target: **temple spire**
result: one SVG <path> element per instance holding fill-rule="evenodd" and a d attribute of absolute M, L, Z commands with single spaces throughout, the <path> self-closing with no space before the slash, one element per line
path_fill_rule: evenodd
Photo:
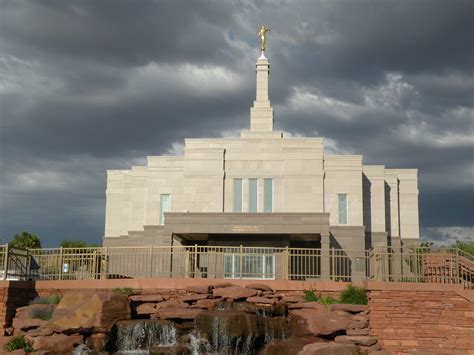
<path fill-rule="evenodd" d="M 257 59 L 256 66 L 256 98 L 250 113 L 250 132 L 273 132 L 273 109 L 269 100 L 268 89 L 269 65 L 269 60 L 265 57 L 264 52 L 266 48 L 265 34 L 271 30 L 263 25 L 258 34 L 260 41 L 261 56 Z"/>

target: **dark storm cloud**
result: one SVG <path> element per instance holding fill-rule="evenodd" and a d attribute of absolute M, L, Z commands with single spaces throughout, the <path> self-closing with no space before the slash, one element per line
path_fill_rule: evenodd
<path fill-rule="evenodd" d="M 157 155 L 175 151 L 186 137 L 214 137 L 236 133 L 248 127 L 248 116 L 255 89 L 254 64 L 257 53 L 256 31 L 261 24 L 270 26 L 268 53 L 271 63 L 270 96 L 274 106 L 276 126 L 292 134 L 324 136 L 331 151 L 364 155 L 365 162 L 395 167 L 420 168 L 420 216 L 425 238 L 448 239 L 458 230 L 472 225 L 473 90 L 473 3 L 469 1 L 292 1 L 96 1 L 4 1 L 0 1 L 0 235 L 5 239 L 24 228 L 39 233 L 48 245 L 56 245 L 60 239 L 71 237 L 98 242 L 103 232 L 105 176 L 106 169 L 126 169 L 133 164 L 144 164 L 146 155 Z"/>

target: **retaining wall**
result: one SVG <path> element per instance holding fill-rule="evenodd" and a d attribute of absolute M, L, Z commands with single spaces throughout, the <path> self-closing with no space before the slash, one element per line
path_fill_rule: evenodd
<path fill-rule="evenodd" d="M 414 350 L 429 350 L 445 354 L 474 354 L 474 291 L 464 290 L 460 285 L 438 284 L 392 283 L 371 281 L 353 283 L 368 289 L 369 303 L 370 334 L 376 336 L 384 349 L 394 354 L 408 354 Z M 47 296 L 53 294 L 62 294 L 76 290 L 109 290 L 115 288 L 129 287 L 149 293 L 155 290 L 167 290 L 178 293 L 184 293 L 187 286 L 209 284 L 226 281 L 242 286 L 252 283 L 265 283 L 280 293 L 287 295 L 302 294 L 303 290 L 312 289 L 326 294 L 337 295 L 348 283 L 326 281 L 236 280 L 170 278 L 150 279 L 101 280 L 48 281 L 27 282 L 13 281 L 0 281 L 0 325 L 4 328 L 10 326 L 16 308 L 25 305 L 36 296 Z"/>

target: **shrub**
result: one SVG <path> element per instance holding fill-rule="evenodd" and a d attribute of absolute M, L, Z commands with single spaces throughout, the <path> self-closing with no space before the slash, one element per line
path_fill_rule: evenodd
<path fill-rule="evenodd" d="M 318 300 L 317 302 L 323 305 L 329 305 L 337 303 L 337 300 L 331 296 L 326 296 L 322 295 Z"/>
<path fill-rule="evenodd" d="M 114 293 L 126 296 L 129 296 L 133 294 L 134 292 L 133 288 L 125 287 L 123 288 L 113 288 L 112 291 Z"/>
<path fill-rule="evenodd" d="M 368 301 L 365 289 L 360 287 L 356 287 L 352 285 L 349 285 L 341 292 L 340 297 L 340 303 L 353 304 L 362 304 L 367 305 Z"/>
<path fill-rule="evenodd" d="M 33 319 L 50 320 L 51 320 L 54 310 L 51 306 L 50 307 L 34 308 L 31 309 L 29 313 L 29 317 Z"/>
<path fill-rule="evenodd" d="M 8 352 L 15 351 L 13 350 L 23 349 L 26 353 L 33 352 L 33 350 L 32 343 L 25 339 L 24 336 L 19 336 L 12 339 L 4 345 L 4 350 Z"/>
<path fill-rule="evenodd" d="M 304 290 L 304 301 L 307 302 L 318 302 L 319 298 L 319 296 L 315 294 L 314 290 L 310 289 L 311 290 Z"/>
<path fill-rule="evenodd" d="M 52 305 L 59 304 L 60 300 L 61 300 L 61 296 L 57 295 L 50 295 L 52 296 L 45 297 L 41 297 L 39 296 L 34 299 L 29 303 L 30 305 L 35 304 L 48 304 Z"/>

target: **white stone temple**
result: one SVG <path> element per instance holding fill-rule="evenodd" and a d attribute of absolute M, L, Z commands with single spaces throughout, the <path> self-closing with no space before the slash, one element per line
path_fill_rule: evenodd
<path fill-rule="evenodd" d="M 282 132 L 274 130 L 274 114 L 269 97 L 269 60 L 262 55 L 256 62 L 256 97 L 250 110 L 250 130 L 241 132 L 240 138 L 211 138 L 185 139 L 184 156 L 148 156 L 146 166 L 132 166 L 130 170 L 108 170 L 107 176 L 105 234 L 102 242 L 106 246 L 169 245 L 224 245 L 305 247 L 310 248 L 356 250 L 416 243 L 419 239 L 418 188 L 417 169 L 389 169 L 382 165 L 364 165 L 362 155 L 330 155 L 325 153 L 323 137 L 298 138 L 284 137 Z"/>

